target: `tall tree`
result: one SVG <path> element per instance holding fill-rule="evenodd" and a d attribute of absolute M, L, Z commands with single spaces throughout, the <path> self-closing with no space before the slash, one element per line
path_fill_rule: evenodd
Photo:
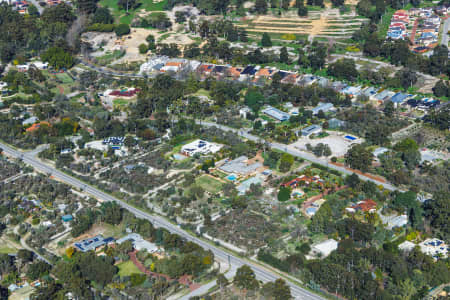
<path fill-rule="evenodd" d="M 256 277 L 252 269 L 247 265 L 244 265 L 237 269 L 236 274 L 233 281 L 236 286 L 242 289 L 251 290 L 255 290 L 259 288 L 259 283 L 256 279 Z"/>
<path fill-rule="evenodd" d="M 272 42 L 269 34 L 265 32 L 264 32 L 262 36 L 261 43 L 262 46 L 265 47 L 270 47 L 272 46 Z"/>

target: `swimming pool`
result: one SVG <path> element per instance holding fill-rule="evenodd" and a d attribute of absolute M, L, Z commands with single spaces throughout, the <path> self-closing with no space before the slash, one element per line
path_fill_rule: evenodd
<path fill-rule="evenodd" d="M 235 181 L 237 178 L 235 174 L 231 174 L 227 176 L 226 179 L 230 180 L 231 181 Z"/>
<path fill-rule="evenodd" d="M 357 138 L 349 135 L 346 135 L 345 138 L 346 138 L 353 141 L 354 140 L 358 139 Z"/>
<path fill-rule="evenodd" d="M 174 155 L 173 153 L 173 158 L 178 161 L 180 161 L 186 159 L 187 157 L 181 154 L 177 153 L 175 153 Z"/>

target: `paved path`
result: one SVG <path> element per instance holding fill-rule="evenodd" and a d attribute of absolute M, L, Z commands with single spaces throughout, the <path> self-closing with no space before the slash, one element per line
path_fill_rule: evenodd
<path fill-rule="evenodd" d="M 0 142 L 0 146 L 6 154 L 13 157 L 22 159 L 23 162 L 34 167 L 35 170 L 53 177 L 54 179 L 59 180 L 74 187 L 82 190 L 96 198 L 103 201 L 108 201 L 115 202 L 135 215 L 136 217 L 146 219 L 153 223 L 154 226 L 165 228 L 171 233 L 175 233 L 188 240 L 196 243 L 205 249 L 212 251 L 217 258 L 223 261 L 229 261 L 232 269 L 236 269 L 243 265 L 247 265 L 251 267 L 255 274 L 257 279 L 265 282 L 274 281 L 282 276 L 272 270 L 250 261 L 239 257 L 230 252 L 194 236 L 168 221 L 164 218 L 156 215 L 152 215 L 134 207 L 125 202 L 79 180 L 60 171 L 49 165 L 43 163 L 33 155 L 19 151 L 5 144 Z M 322 297 L 309 291 L 290 281 L 287 282 L 291 289 L 291 293 L 295 299 L 307 299 L 316 300 L 323 299 Z M 202 288 L 197 289 L 202 291 Z"/>

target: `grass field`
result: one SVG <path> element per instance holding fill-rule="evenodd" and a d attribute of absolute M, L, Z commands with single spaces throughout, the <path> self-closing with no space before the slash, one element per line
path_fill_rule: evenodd
<path fill-rule="evenodd" d="M 207 175 L 204 175 L 196 179 L 196 183 L 200 186 L 205 190 L 211 193 L 217 193 L 221 190 L 223 183 L 218 180 L 211 177 Z"/>
<path fill-rule="evenodd" d="M 163 11 L 164 7 L 168 0 L 162 0 L 164 1 L 157 2 L 153 0 L 140 0 L 140 4 L 137 8 L 133 10 L 129 10 L 128 15 L 125 10 L 120 9 L 117 4 L 118 0 L 100 0 L 100 6 L 109 8 L 117 23 L 131 24 L 131 22 L 137 12 L 142 10 L 147 11 Z"/>
<path fill-rule="evenodd" d="M 137 274 L 142 274 L 142 272 L 136 267 L 132 261 L 128 261 L 121 263 L 118 265 L 117 265 L 119 269 L 119 273 L 118 271 L 119 276 L 129 276 L 132 274 L 139 273 Z"/>

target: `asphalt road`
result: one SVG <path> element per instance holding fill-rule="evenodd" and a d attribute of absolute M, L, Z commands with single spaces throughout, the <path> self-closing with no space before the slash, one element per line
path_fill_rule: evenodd
<path fill-rule="evenodd" d="M 318 158 L 312 154 L 307 152 L 301 151 L 296 149 L 291 146 L 279 143 L 272 143 L 268 142 L 261 138 L 250 134 L 244 130 L 240 130 L 232 128 L 222 125 L 210 122 L 200 121 L 196 121 L 203 126 L 212 127 L 217 127 L 225 131 L 230 131 L 234 132 L 240 136 L 252 141 L 256 142 L 265 143 L 270 147 L 290 154 L 296 157 L 299 157 L 312 162 L 338 171 L 349 175 L 354 173 L 343 167 L 338 166 L 331 164 L 325 159 Z M 386 189 L 392 191 L 397 190 L 401 190 L 396 187 L 388 183 L 382 183 L 373 179 L 363 175 L 357 174 L 361 180 L 368 181 L 372 181 L 378 185 L 382 185 Z"/>
<path fill-rule="evenodd" d="M 442 34 L 441 45 L 444 45 L 448 47 L 449 37 L 448 31 L 450 30 L 450 17 L 444 21 Z"/>
<path fill-rule="evenodd" d="M 43 163 L 35 157 L 36 151 L 26 152 L 19 151 L 7 145 L 0 142 L 0 146 L 7 155 L 21 159 L 25 163 L 35 168 L 35 170 L 49 175 L 76 188 L 81 189 L 102 201 L 114 201 L 135 215 L 136 217 L 146 219 L 153 223 L 156 227 L 162 227 L 185 238 L 187 240 L 195 242 L 204 248 L 213 252 L 216 257 L 223 261 L 229 261 L 231 265 L 231 270 L 227 275 L 229 276 L 238 268 L 243 265 L 249 265 L 255 273 L 257 279 L 264 282 L 273 281 L 280 277 L 273 272 L 261 266 L 240 258 L 226 251 L 200 239 L 192 235 L 161 217 L 149 214 L 138 209 L 126 203 L 87 184 L 56 169 L 52 166 Z M 292 295 L 297 299 L 310 299 L 314 300 L 323 299 L 322 297 L 311 292 L 287 280 L 287 284 L 290 286 Z M 197 292 L 203 291 L 207 292 L 206 286 Z"/>

